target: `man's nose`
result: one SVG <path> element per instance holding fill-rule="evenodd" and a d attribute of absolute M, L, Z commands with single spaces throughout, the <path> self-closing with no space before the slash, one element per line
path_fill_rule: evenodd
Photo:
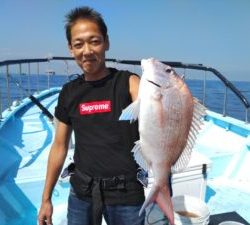
<path fill-rule="evenodd" d="M 83 50 L 84 54 L 89 54 L 93 53 L 93 51 L 90 45 L 91 44 L 87 44 L 87 42 L 84 46 L 84 52 Z"/>

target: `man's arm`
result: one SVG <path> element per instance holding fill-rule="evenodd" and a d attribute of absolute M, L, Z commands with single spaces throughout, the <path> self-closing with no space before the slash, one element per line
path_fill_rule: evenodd
<path fill-rule="evenodd" d="M 48 161 L 46 179 L 43 193 L 42 198 L 42 202 L 38 217 L 39 221 L 39 225 L 44 225 L 45 220 L 47 224 L 52 224 L 52 218 L 53 208 L 51 200 L 52 192 L 55 185 L 57 181 L 63 166 L 65 159 L 67 155 L 69 142 L 71 134 L 71 127 L 67 125 L 62 122 L 58 121 L 54 141 L 50 150 Z"/>
<path fill-rule="evenodd" d="M 134 101 L 137 99 L 139 87 L 140 79 L 137 75 L 131 75 L 129 79 L 129 91 L 133 102 Z"/>

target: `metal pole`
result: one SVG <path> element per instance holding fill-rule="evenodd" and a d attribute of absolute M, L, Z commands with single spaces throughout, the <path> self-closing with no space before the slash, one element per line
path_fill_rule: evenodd
<path fill-rule="evenodd" d="M 30 74 L 31 76 L 30 71 L 30 63 L 28 63 L 28 92 L 30 96 L 31 94 L 31 90 L 30 87 L 31 89 L 30 84 Z"/>
<path fill-rule="evenodd" d="M 20 85 L 22 88 L 22 68 L 21 64 L 19 64 L 19 69 L 20 81 Z M 23 97 L 23 91 L 21 87 L 20 89 L 20 101 L 22 101 Z"/>
<path fill-rule="evenodd" d="M 48 78 L 47 76 L 48 81 L 47 79 L 48 82 L 48 87 L 47 88 L 49 91 L 50 87 L 50 61 L 48 61 L 48 67 L 47 74 Z"/>
<path fill-rule="evenodd" d="M 183 75 L 182 75 L 184 82 L 186 79 L 186 68 L 183 68 Z"/>
<path fill-rule="evenodd" d="M 66 65 L 66 70 L 68 81 L 69 79 L 69 65 L 67 60 L 64 60 L 64 62 Z"/>
<path fill-rule="evenodd" d="M 48 91 L 50 88 L 50 73 L 49 72 L 47 73 L 48 79 Z"/>
<path fill-rule="evenodd" d="M 7 102 L 8 110 L 11 111 L 11 105 L 10 90 L 10 78 L 9 69 L 9 65 L 6 65 L 6 86 L 7 98 Z"/>
<path fill-rule="evenodd" d="M 25 95 L 24 90 L 25 89 L 21 88 L 22 98 L 23 99 Z M 20 87 L 23 87 L 22 75 L 20 78 Z M 22 64 L 20 64 L 20 68 L 22 69 Z M 23 73 L 23 77 L 25 74 L 26 73 Z"/>
<path fill-rule="evenodd" d="M 202 101 L 204 106 L 205 106 L 206 94 L 206 78 L 207 72 L 206 70 L 204 74 L 203 85 L 203 94 Z"/>
<path fill-rule="evenodd" d="M 39 83 L 39 61 L 37 64 L 37 92 L 39 95 L 40 90 Z"/>
<path fill-rule="evenodd" d="M 227 94 L 228 90 L 226 85 L 225 88 L 225 93 L 224 97 L 223 110 L 223 116 L 226 116 L 226 112 L 227 100 Z"/>

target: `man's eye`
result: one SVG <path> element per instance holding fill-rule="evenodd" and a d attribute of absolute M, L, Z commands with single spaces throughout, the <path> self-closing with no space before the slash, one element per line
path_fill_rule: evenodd
<path fill-rule="evenodd" d="M 92 40 L 91 43 L 93 45 L 98 45 L 102 42 L 99 40 Z"/>
<path fill-rule="evenodd" d="M 73 44 L 73 47 L 77 49 L 81 48 L 82 46 L 82 44 L 80 43 L 77 43 Z"/>

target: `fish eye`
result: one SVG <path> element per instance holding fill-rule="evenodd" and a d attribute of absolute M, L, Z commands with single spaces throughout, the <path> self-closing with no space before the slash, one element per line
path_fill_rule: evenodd
<path fill-rule="evenodd" d="M 169 68 L 167 69 L 166 70 L 167 73 L 171 73 L 172 71 L 173 70 Z"/>

